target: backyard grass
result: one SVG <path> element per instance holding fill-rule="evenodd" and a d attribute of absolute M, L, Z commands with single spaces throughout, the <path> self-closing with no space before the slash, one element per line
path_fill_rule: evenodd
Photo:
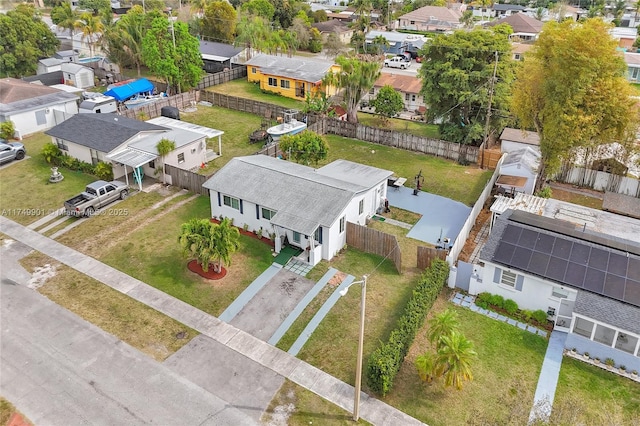
<path fill-rule="evenodd" d="M 525 425 L 532 407 L 534 394 L 547 345 L 547 340 L 531 333 L 456 306 L 446 300 L 449 291 L 445 288 L 430 313 L 429 318 L 447 308 L 454 309 L 458 314 L 462 333 L 473 342 L 478 355 L 472 366 L 473 382 L 465 382 L 462 390 L 444 387 L 441 379 L 430 383 L 421 382 L 414 364 L 416 357 L 431 349 L 425 336 L 427 324 L 419 331 L 389 394 L 383 400 L 388 403 L 432 426 L 469 424 L 478 425 Z"/>
<path fill-rule="evenodd" d="M 401 251 L 403 272 L 412 272 L 421 273 L 417 269 L 417 247 L 420 246 L 433 247 L 432 245 L 412 238 L 407 237 L 409 230 L 401 227 L 384 222 L 374 220 L 369 223 L 368 227 L 396 236 Z"/>
<path fill-rule="evenodd" d="M 16 413 L 20 414 L 16 407 L 7 400 L 0 396 L 0 425 L 4 426 L 9 424 L 8 422 L 13 414 Z M 22 416 L 23 423 L 21 424 L 28 425 L 33 424 L 29 420 Z"/>
<path fill-rule="evenodd" d="M 555 199 L 575 204 L 595 209 L 602 210 L 603 200 L 597 198 L 562 190 L 555 188 L 552 191 L 552 198 Z"/>
<path fill-rule="evenodd" d="M 285 108 L 301 110 L 305 104 L 304 100 L 296 100 L 275 94 L 265 93 L 260 89 L 259 85 L 249 82 L 245 78 L 235 80 L 222 84 L 209 87 L 204 90 L 208 91 L 243 98 L 251 99 L 256 101 L 274 104 Z"/>
<path fill-rule="evenodd" d="M 62 207 L 64 202 L 68 199 L 84 190 L 87 184 L 97 179 L 93 176 L 61 168 L 60 172 L 64 175 L 64 180 L 54 184 L 48 181 L 51 174 L 51 165 L 46 162 L 40 153 L 44 145 L 52 139 L 43 133 L 38 133 L 27 137 L 22 141 L 26 147 L 27 155 L 31 157 L 21 161 L 12 163 L 0 170 L 0 210 L 3 216 L 24 225 L 31 223 Z"/>
<path fill-rule="evenodd" d="M 261 419 L 263 424 L 286 424 L 290 426 L 306 426 L 314 424 L 327 425 L 331 426 L 338 425 L 349 425 L 354 424 L 352 418 L 352 413 L 346 411 L 305 389 L 286 379 L 285 382 L 271 402 Z M 368 425 L 369 423 L 361 419 L 355 424 Z M 283 411 L 289 415 L 283 422 Z"/>
<path fill-rule="evenodd" d="M 384 122 L 378 115 L 362 112 L 358 112 L 358 120 L 361 124 L 372 127 L 376 127 L 390 129 L 400 132 L 412 134 L 418 136 L 437 139 L 440 137 L 438 125 L 424 123 L 419 121 L 415 121 L 392 118 Z"/>
<path fill-rule="evenodd" d="M 218 317 L 224 310 L 250 283 L 272 263 L 271 247 L 253 238 L 240 235 L 240 249 L 232 255 L 232 262 L 225 277 L 216 281 L 209 281 L 189 271 L 186 266 L 188 259 L 182 256 L 181 249 L 177 241 L 181 224 L 193 218 L 208 218 L 210 214 L 209 197 L 198 197 L 197 199 L 155 220 L 152 226 L 145 226 L 128 234 L 126 238 L 105 250 L 95 254 L 98 259 L 195 307 Z"/>
<path fill-rule="evenodd" d="M 640 425 L 640 384 L 614 374 L 608 371 L 568 357 L 563 358 L 551 419 L 554 424 L 621 425 Z"/>
<path fill-rule="evenodd" d="M 32 273 L 36 268 L 48 265 L 55 268 L 55 275 L 47 280 L 38 291 L 54 302 L 157 360 L 162 361 L 185 345 L 198 333 L 175 320 L 97 281 L 38 252 L 33 252 L 21 260 L 21 264 Z"/>
<path fill-rule="evenodd" d="M 392 171 L 398 176 L 407 178 L 406 187 L 414 187 L 414 178 L 420 170 L 424 179 L 422 190 L 458 201 L 468 206 L 473 206 L 493 172 L 489 170 L 483 170 L 475 166 L 462 166 L 453 161 L 418 153 L 333 135 L 325 135 L 329 145 L 328 158 L 319 165 L 327 164 L 337 159 L 344 159 Z"/>
<path fill-rule="evenodd" d="M 389 209 L 392 211 L 379 214 L 381 216 L 402 222 L 412 225 L 416 224 L 420 219 L 422 215 L 417 213 L 406 210 L 399 208 L 395 207 Z"/>

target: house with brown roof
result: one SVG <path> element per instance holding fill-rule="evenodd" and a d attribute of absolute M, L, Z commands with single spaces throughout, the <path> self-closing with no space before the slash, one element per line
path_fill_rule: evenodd
<path fill-rule="evenodd" d="M 523 58 L 527 52 L 533 48 L 533 44 L 521 43 L 513 42 L 512 45 L 512 51 L 513 57 L 512 55 L 513 60 L 519 61 L 523 60 Z"/>
<path fill-rule="evenodd" d="M 638 82 L 640 79 L 640 54 L 636 53 L 624 52 L 624 60 L 628 67 L 627 78 L 630 82 Z"/>
<path fill-rule="evenodd" d="M 370 92 L 363 97 L 364 103 L 368 104 L 368 102 L 376 97 L 382 87 L 389 85 L 402 95 L 404 103 L 404 108 L 406 111 L 415 112 L 420 114 L 426 112 L 426 107 L 423 96 L 420 93 L 422 86 L 421 80 L 415 76 L 405 75 L 401 75 L 390 73 L 381 73 L 381 75 L 375 83 Z"/>
<path fill-rule="evenodd" d="M 2 78 L 0 82 L 0 122 L 13 121 L 15 128 L 15 135 L 19 140 L 23 136 L 49 129 L 65 120 L 71 116 L 78 113 L 78 97 L 73 94 L 43 85 L 29 83 L 15 78 Z"/>
<path fill-rule="evenodd" d="M 462 27 L 460 20 L 464 7 L 451 7 L 425 6 L 403 15 L 398 18 L 398 29 L 407 30 L 437 32 L 441 32 L 452 31 Z"/>
<path fill-rule="evenodd" d="M 501 146 L 501 153 L 507 153 L 529 147 L 540 153 L 540 140 L 539 135 L 535 132 L 524 130 L 506 127 L 502 132 L 500 136 Z"/>
<path fill-rule="evenodd" d="M 341 42 L 345 44 L 349 44 L 353 35 L 354 31 L 348 24 L 341 20 L 336 19 L 332 19 L 327 21 L 314 23 L 311 27 L 318 29 L 321 35 L 324 43 L 326 42 L 329 35 L 335 33 L 338 37 Z"/>
<path fill-rule="evenodd" d="M 523 13 L 516 13 L 505 18 L 493 21 L 485 25 L 485 27 L 489 27 L 501 24 L 506 24 L 512 27 L 513 32 L 510 36 L 510 39 L 516 41 L 535 41 L 542 30 L 543 23 L 540 21 Z"/>

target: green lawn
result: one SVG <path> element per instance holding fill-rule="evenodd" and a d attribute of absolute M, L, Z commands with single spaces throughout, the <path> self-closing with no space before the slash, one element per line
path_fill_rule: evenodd
<path fill-rule="evenodd" d="M 14 162 L 0 170 L 0 208 L 2 215 L 22 224 L 29 224 L 62 207 L 64 201 L 81 192 L 89 182 L 95 181 L 97 177 L 60 168 L 60 171 L 64 177 L 63 181 L 53 184 L 48 181 L 51 174 L 51 165 L 46 162 L 40 153 L 44 145 L 51 141 L 51 137 L 41 133 L 26 137 L 22 142 L 26 146 L 27 156 L 31 157 L 19 162 Z"/>
<path fill-rule="evenodd" d="M 640 384 L 623 377 L 618 376 L 608 371 L 565 356 L 561 367 L 559 380 L 554 402 L 554 408 L 552 414 L 552 423 L 557 424 L 617 425 L 635 425 L 640 424 Z"/>
<path fill-rule="evenodd" d="M 251 99 L 257 101 L 278 105 L 287 108 L 301 110 L 305 104 L 304 100 L 297 100 L 275 94 L 263 93 L 258 84 L 251 83 L 244 79 L 239 79 L 219 85 L 213 86 L 206 88 L 207 91 L 243 98 Z"/>
<path fill-rule="evenodd" d="M 377 115 L 363 112 L 358 112 L 358 119 L 359 123 L 372 127 L 388 128 L 400 132 L 409 133 L 414 135 L 436 139 L 440 137 L 438 127 L 438 125 L 432 124 L 428 124 L 417 121 L 414 121 L 392 118 L 385 122 Z"/>
<path fill-rule="evenodd" d="M 208 281 L 189 271 L 186 266 L 188 260 L 182 256 L 180 247 L 177 241 L 181 224 L 193 218 L 205 218 L 210 216 L 209 197 L 200 197 L 195 200 L 155 221 L 152 225 L 146 226 L 128 235 L 126 239 L 104 252 L 97 255 L 98 259 L 189 304 L 218 317 L 230 303 L 261 273 L 272 263 L 271 248 L 252 237 L 240 236 L 240 248 L 232 257 L 232 263 L 228 268 L 228 273 L 223 279 L 216 281 Z"/>

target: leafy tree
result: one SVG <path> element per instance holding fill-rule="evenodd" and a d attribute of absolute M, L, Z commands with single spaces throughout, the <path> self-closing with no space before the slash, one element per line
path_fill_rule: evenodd
<path fill-rule="evenodd" d="M 491 88 L 493 87 L 492 111 L 503 111 L 507 110 L 512 82 L 514 78 L 515 65 L 512 59 L 511 46 L 507 36 L 511 29 L 505 25 L 497 25 L 490 30 L 476 29 L 469 31 L 457 31 L 450 35 L 438 35 L 422 49 L 424 60 L 418 72 L 422 80 L 422 92 L 426 104 L 429 105 L 428 118 L 432 120 L 441 118 L 440 133 L 449 140 L 461 143 L 478 145 L 482 142 Z M 505 122 L 504 113 L 491 113 L 490 129 L 494 131 L 504 127 Z M 496 61 L 496 51 L 498 59 L 496 81 L 491 84 Z"/>
<path fill-rule="evenodd" d="M 168 19 L 164 16 L 155 18 L 152 22 L 151 27 L 144 36 L 142 43 L 142 58 L 149 69 L 152 73 L 165 79 L 169 87 L 180 92 L 184 90 L 189 90 L 197 85 L 202 75 L 202 60 L 199 48 L 199 41 L 188 32 L 188 26 L 182 22 L 177 22 L 170 24 Z"/>
<path fill-rule="evenodd" d="M 106 51 L 109 58 L 123 68 L 126 66 L 135 66 L 137 70 L 137 75 L 140 76 L 140 69 L 143 62 L 142 55 L 142 41 L 147 28 L 147 19 L 153 16 L 160 16 L 155 13 L 144 14 L 142 6 L 136 5 L 117 21 L 114 27 L 107 29 L 104 36 L 105 42 L 103 47 Z"/>
<path fill-rule="evenodd" d="M 374 49 L 374 53 L 379 54 L 381 54 L 389 49 L 390 45 L 390 44 L 386 38 L 382 35 L 377 35 L 372 41 L 372 45 Z"/>
<path fill-rule="evenodd" d="M 197 15 L 202 15 L 209 2 L 209 0 L 191 0 L 190 3 L 190 10 Z M 235 11 L 235 8 L 232 4 L 232 6 Z"/>
<path fill-rule="evenodd" d="M 462 14 L 460 21 L 466 28 L 470 28 L 473 27 L 474 20 L 473 13 L 471 10 L 465 10 Z"/>
<path fill-rule="evenodd" d="M 60 43 L 47 25 L 43 22 L 33 6 L 23 3 L 4 14 L 0 14 L 0 73 L 6 76 L 19 77 L 34 74 L 37 68 L 37 63 L 40 58 L 53 55 Z"/>
<path fill-rule="evenodd" d="M 265 46 L 265 41 L 270 38 L 272 32 L 269 23 L 263 18 L 256 16 L 241 14 L 236 29 L 237 33 L 234 45 L 244 45 L 248 50 L 248 58 L 251 58 L 252 52 L 253 50 L 262 51 Z"/>
<path fill-rule="evenodd" d="M 110 0 L 79 0 L 78 7 L 81 9 L 92 11 L 93 14 L 96 15 L 102 10 L 107 9 L 111 9 L 111 5 Z"/>
<path fill-rule="evenodd" d="M 459 327 L 458 316 L 456 311 L 448 309 L 433 318 L 428 323 L 429 327 L 427 331 L 427 339 L 438 349 L 443 345 L 442 337 L 450 335 L 454 332 L 458 331 Z"/>
<path fill-rule="evenodd" d="M 236 11 L 227 1 L 221 0 L 219 1 L 213 1 L 207 4 L 204 10 L 204 15 L 201 21 L 201 34 L 210 37 L 215 40 L 225 43 L 232 43 L 236 29 L 236 22 L 237 16 Z"/>
<path fill-rule="evenodd" d="M 469 381 L 473 379 L 471 368 L 472 361 L 477 355 L 471 342 L 465 336 L 458 332 L 454 331 L 448 335 L 441 337 L 441 347 L 438 349 L 435 360 L 436 368 L 436 374 L 444 377 L 445 386 L 455 386 L 458 390 L 462 389 L 462 385 L 464 381 Z"/>
<path fill-rule="evenodd" d="M 231 254 L 236 251 L 239 246 L 239 233 L 238 229 L 232 226 L 230 220 L 226 217 L 220 224 L 216 224 L 207 219 L 199 219 L 195 218 L 181 225 L 181 230 L 178 240 L 182 248 L 185 255 L 194 257 L 203 270 L 207 272 L 210 264 L 214 263 L 214 271 L 219 272 L 224 264 L 230 264 Z"/>
<path fill-rule="evenodd" d="M 275 10 L 273 17 L 273 23 L 276 28 L 286 29 L 291 26 L 294 18 L 299 9 L 305 6 L 305 3 L 301 2 L 286 0 L 270 0 L 269 3 L 273 5 Z"/>
<path fill-rule="evenodd" d="M 314 12 L 313 12 L 311 16 L 312 17 L 314 22 L 316 23 L 320 22 L 324 22 L 328 20 L 328 17 L 326 11 L 322 10 L 318 10 Z"/>
<path fill-rule="evenodd" d="M 76 21 L 78 20 L 79 16 L 78 12 L 72 9 L 71 3 L 66 1 L 52 9 L 51 14 L 52 23 L 56 24 L 58 28 L 65 29 L 69 29 L 69 35 L 73 37 L 73 31 L 76 26 Z"/>
<path fill-rule="evenodd" d="M 105 28 L 100 18 L 87 12 L 82 14 L 76 22 L 76 28 L 81 31 L 83 40 L 87 39 L 90 51 L 90 56 L 93 56 L 94 45 L 98 42 L 95 37 L 101 37 Z"/>
<path fill-rule="evenodd" d="M 314 92 L 312 97 L 311 92 L 307 92 L 305 96 L 305 105 L 302 112 L 309 114 L 309 113 L 322 115 L 326 115 L 331 106 L 331 102 L 327 96 L 324 92 Z"/>
<path fill-rule="evenodd" d="M 298 48 L 307 49 L 309 45 L 311 38 L 311 26 L 303 17 L 297 16 L 293 21 L 292 26 L 288 29 L 286 31 L 291 34 L 297 42 L 296 50 Z"/>
<path fill-rule="evenodd" d="M 404 103 L 402 95 L 391 86 L 387 85 L 382 87 L 375 98 L 370 103 L 375 109 L 376 113 L 381 115 L 385 121 L 394 116 L 404 109 Z"/>
<path fill-rule="evenodd" d="M 339 73 L 331 73 L 326 76 L 324 80 L 324 85 L 331 85 L 343 90 L 343 97 L 347 112 L 347 122 L 358 123 L 357 112 L 358 106 L 364 94 L 368 92 L 380 75 L 381 65 L 377 57 L 354 57 L 338 56 L 335 61 L 340 67 Z"/>
<path fill-rule="evenodd" d="M 144 8 L 146 12 L 153 11 L 163 11 L 166 9 L 166 5 L 164 1 L 162 0 L 145 0 L 144 4 Z"/>
<path fill-rule="evenodd" d="M 610 26 L 597 18 L 578 23 L 570 21 L 560 23 L 550 22 L 545 25 L 544 30 L 518 73 L 513 95 L 512 110 L 522 128 L 535 129 L 540 137 L 540 147 L 542 155 L 542 165 L 540 169 L 541 183 L 550 175 L 558 171 L 563 161 L 569 161 L 579 147 L 587 153 L 612 142 L 617 142 L 631 150 L 638 125 L 638 114 L 637 103 L 631 100 L 632 90 L 625 77 L 627 70 L 624 60 L 616 50 L 617 43 L 609 34 Z"/>
<path fill-rule="evenodd" d="M 268 21 L 272 21 L 275 13 L 275 6 L 267 0 L 250 0 L 242 4 L 241 9 L 244 12 L 255 16 L 259 16 L 268 20 Z"/>
<path fill-rule="evenodd" d="M 313 53 L 318 53 L 322 51 L 322 37 L 320 31 L 316 28 L 311 28 L 310 31 L 310 38 L 308 50 Z"/>
<path fill-rule="evenodd" d="M 289 154 L 294 161 L 308 165 L 311 163 L 316 164 L 327 157 L 329 147 L 325 139 L 316 133 L 311 131 L 304 131 L 294 135 L 286 135 L 281 138 L 279 145 L 282 152 Z"/>
<path fill-rule="evenodd" d="M 163 138 L 156 144 L 156 149 L 158 153 L 162 159 L 162 169 L 160 169 L 163 177 L 163 182 L 166 186 L 166 174 L 164 168 L 166 155 L 167 155 L 176 149 L 176 145 L 174 141 L 164 138 Z"/>
<path fill-rule="evenodd" d="M 9 120 L 8 120 L 1 123 L 0 124 L 0 138 L 7 139 L 5 140 L 11 139 L 14 137 L 15 131 L 15 126 L 13 121 Z"/>
<path fill-rule="evenodd" d="M 334 58 L 344 53 L 346 47 L 336 32 L 333 32 L 328 35 L 326 40 L 324 44 L 325 53 L 329 56 Z"/>

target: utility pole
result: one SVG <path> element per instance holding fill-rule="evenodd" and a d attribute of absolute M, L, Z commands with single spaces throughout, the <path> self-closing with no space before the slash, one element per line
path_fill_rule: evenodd
<path fill-rule="evenodd" d="M 489 129 L 491 114 L 492 100 L 497 71 L 498 61 L 499 58 L 498 51 L 495 51 L 495 61 L 493 73 L 490 83 L 489 98 L 488 103 L 488 107 L 486 115 L 486 120 L 483 140 L 481 154 L 481 167 L 484 168 L 484 152 L 486 148 L 488 140 L 489 133 Z"/>

